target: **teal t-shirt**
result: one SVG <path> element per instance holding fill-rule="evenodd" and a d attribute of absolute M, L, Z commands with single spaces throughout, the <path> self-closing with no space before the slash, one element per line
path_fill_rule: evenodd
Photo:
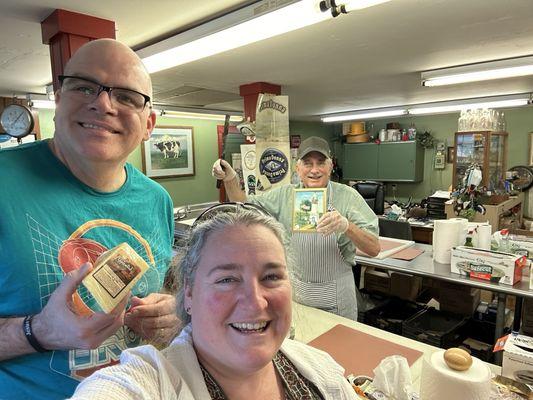
<path fill-rule="evenodd" d="M 173 222 L 173 208 L 171 198 L 162 187 L 145 176 L 130 164 L 126 164 L 127 180 L 119 190 L 109 193 L 98 192 L 79 181 L 51 152 L 46 140 L 0 151 L 0 319 L 37 313 L 46 305 L 51 294 L 61 281 L 66 271 L 94 258 L 104 250 L 126 241 L 151 266 L 133 288 L 132 294 L 141 297 L 160 290 L 172 256 Z M 121 350 L 140 344 L 141 339 L 126 327 L 122 327 L 97 349 L 88 351 L 74 350 L 30 354 L 0 362 L 0 399 L 61 399 L 70 396 L 81 379 L 92 371 L 118 361 Z M 81 307 L 97 308 L 95 301 L 83 286 L 78 291 Z"/>

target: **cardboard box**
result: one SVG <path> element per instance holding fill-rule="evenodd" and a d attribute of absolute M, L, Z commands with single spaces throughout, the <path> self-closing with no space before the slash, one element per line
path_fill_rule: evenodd
<path fill-rule="evenodd" d="M 492 351 L 493 345 L 470 338 L 464 340 L 462 345 L 471 353 L 471 355 L 476 357 L 482 360 L 487 362 L 491 362 L 493 355 Z"/>
<path fill-rule="evenodd" d="M 383 271 L 367 268 L 365 272 L 364 279 L 364 288 L 370 292 L 377 292 L 386 294 L 390 294 L 390 277 L 388 271 Z"/>
<path fill-rule="evenodd" d="M 486 290 L 481 290 L 481 293 L 480 300 L 484 302 L 491 303 L 492 301 L 494 296 L 493 292 Z"/>
<path fill-rule="evenodd" d="M 452 289 L 441 289 L 439 301 L 440 305 L 440 310 L 458 314 L 471 316 L 474 312 L 480 302 L 481 289 L 470 288 L 467 291 L 461 290 L 460 291 Z"/>
<path fill-rule="evenodd" d="M 528 336 L 520 335 L 509 335 L 504 346 L 503 350 L 502 375 L 526 384 L 533 384 L 533 338 Z"/>
<path fill-rule="evenodd" d="M 521 323 L 521 329 L 523 333 L 529 335 L 533 334 L 533 299 L 525 298 L 523 300 L 522 318 Z"/>
<path fill-rule="evenodd" d="M 439 290 L 440 292 L 450 290 L 457 292 L 461 292 L 467 294 L 474 294 L 474 293 L 477 289 L 473 287 L 460 284 L 446 281 L 440 281 L 439 284 Z"/>
<path fill-rule="evenodd" d="M 527 264 L 527 260 L 525 256 L 487 250 L 463 246 L 452 247 L 451 268 L 451 272 L 468 276 L 473 278 L 482 279 L 509 285 L 513 285 L 521 280 L 522 276 L 522 268 Z"/>
<path fill-rule="evenodd" d="M 405 300 L 415 301 L 422 288 L 422 278 L 417 276 L 396 272 L 391 272 L 390 277 L 390 294 Z"/>

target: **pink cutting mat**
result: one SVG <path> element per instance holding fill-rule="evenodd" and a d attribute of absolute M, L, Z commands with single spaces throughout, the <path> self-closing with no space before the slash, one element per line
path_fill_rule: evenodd
<path fill-rule="evenodd" d="M 358 331 L 340 324 L 334 327 L 309 343 L 309 345 L 322 350 L 330 354 L 340 365 L 344 367 L 346 376 L 350 374 L 359 375 L 374 376 L 373 369 L 377 367 L 381 360 L 386 357 L 392 355 L 401 355 L 406 358 L 410 366 L 423 354 L 422 352 Z"/>
<path fill-rule="evenodd" d="M 398 252 L 391 255 L 390 258 L 405 260 L 410 261 L 412 260 L 421 254 L 424 253 L 424 250 L 415 248 L 413 247 L 408 247 L 408 248 L 398 251 Z"/>

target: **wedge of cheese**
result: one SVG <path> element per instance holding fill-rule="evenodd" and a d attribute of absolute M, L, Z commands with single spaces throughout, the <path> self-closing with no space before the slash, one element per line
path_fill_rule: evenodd
<path fill-rule="evenodd" d="M 96 261 L 93 269 L 90 274 L 85 277 L 82 282 L 92 295 L 104 312 L 108 313 L 113 310 L 146 271 L 149 267 L 142 257 L 137 254 L 134 249 L 126 243 L 122 243 L 117 246 L 101 254 Z"/>

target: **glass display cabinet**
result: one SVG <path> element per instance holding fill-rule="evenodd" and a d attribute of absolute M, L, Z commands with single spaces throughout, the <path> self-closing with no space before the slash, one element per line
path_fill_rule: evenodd
<path fill-rule="evenodd" d="M 453 167 L 453 187 L 456 188 L 461 185 L 467 169 L 470 166 L 474 163 L 478 164 L 482 172 L 482 181 L 481 185 L 492 191 L 496 189 L 504 190 L 504 183 L 506 167 L 507 143 L 508 132 L 477 131 L 473 132 L 455 132 L 455 154 Z"/>

